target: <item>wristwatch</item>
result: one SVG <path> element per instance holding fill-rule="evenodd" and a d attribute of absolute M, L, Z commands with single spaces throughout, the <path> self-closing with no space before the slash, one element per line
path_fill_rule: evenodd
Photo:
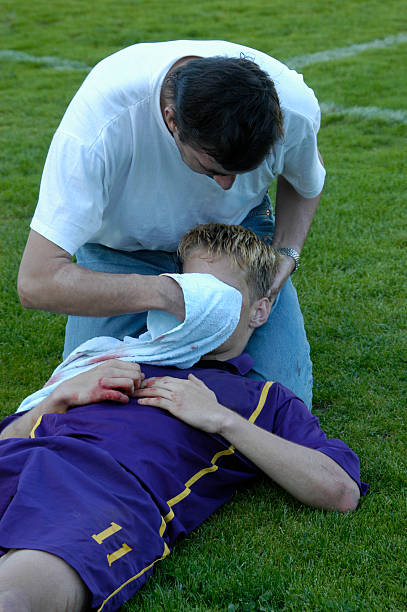
<path fill-rule="evenodd" d="M 283 248 L 277 248 L 276 250 L 280 253 L 287 255 L 293 258 L 295 262 L 295 266 L 294 269 L 291 274 L 292 274 L 298 269 L 300 265 L 299 261 L 300 259 L 300 255 L 295 249 L 286 247 L 281 247 Z"/>

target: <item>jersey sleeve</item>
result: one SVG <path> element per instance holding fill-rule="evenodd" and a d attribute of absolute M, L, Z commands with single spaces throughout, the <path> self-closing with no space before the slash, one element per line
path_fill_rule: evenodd
<path fill-rule="evenodd" d="M 326 172 L 318 156 L 317 136 L 320 120 L 319 106 L 317 104 L 314 117 L 291 111 L 285 113 L 284 130 L 284 144 L 283 148 L 284 154 L 283 167 L 279 173 L 292 185 L 299 194 L 306 198 L 312 198 L 318 195 L 323 188 Z"/>
<path fill-rule="evenodd" d="M 38 204 L 31 223 L 31 228 L 55 244 L 72 254 L 99 230 L 102 223 L 103 210 L 107 199 L 107 190 L 105 186 L 105 164 L 101 156 L 91 147 L 84 144 L 76 137 L 59 129 L 55 134 L 48 153 L 42 177 Z"/>
<path fill-rule="evenodd" d="M 269 410 L 264 411 L 264 417 L 258 425 L 287 440 L 323 453 L 333 460 L 357 483 L 362 494 L 368 492 L 368 485 L 360 480 L 360 464 L 359 459 L 355 452 L 346 445 L 342 440 L 335 438 L 328 438 L 319 425 L 319 419 L 311 413 L 303 402 L 282 385 L 275 383 L 270 389 L 267 400 Z"/>

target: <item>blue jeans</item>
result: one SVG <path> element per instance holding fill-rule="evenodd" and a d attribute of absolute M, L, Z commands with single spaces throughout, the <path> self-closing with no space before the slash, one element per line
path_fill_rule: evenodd
<path fill-rule="evenodd" d="M 310 358 L 310 349 L 305 332 L 303 319 L 295 289 L 290 279 L 288 279 L 276 299 L 267 323 L 254 331 L 245 350 L 254 358 L 254 366 L 248 376 L 257 379 L 278 381 L 290 389 L 304 401 L 311 410 L 312 403 L 312 364 Z M 134 273 L 148 275 L 180 271 L 180 263 L 176 253 L 143 250 L 134 252 L 117 251 L 97 244 L 86 244 L 76 252 L 77 262 L 81 265 L 92 270 L 113 273 Z M 126 335 L 137 336 L 146 330 L 146 313 L 120 315 L 112 317 L 89 317 L 69 316 L 66 328 L 64 358 L 81 343 L 90 338 L 97 336 L 111 336 L 121 339 Z M 274 230 L 274 218 L 270 210 L 270 201 L 267 195 L 261 204 L 251 211 L 241 225 L 251 229 L 257 234 L 271 241 Z"/>

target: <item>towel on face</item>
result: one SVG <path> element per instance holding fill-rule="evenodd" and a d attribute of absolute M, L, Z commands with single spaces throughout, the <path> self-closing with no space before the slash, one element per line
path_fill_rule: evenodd
<path fill-rule="evenodd" d="M 51 393 L 61 382 L 97 366 L 102 362 L 111 359 L 185 368 L 191 367 L 203 356 L 211 352 L 225 342 L 231 335 L 239 322 L 242 302 L 241 292 L 209 274 L 189 273 L 187 274 L 166 274 L 179 284 L 183 292 L 185 307 L 185 318 L 183 323 L 173 315 L 161 310 L 150 310 L 147 315 L 147 331 L 136 338 L 126 336 L 123 340 L 102 336 L 91 339 L 81 344 L 57 367 L 44 387 L 25 398 L 16 411 L 30 410 Z"/>

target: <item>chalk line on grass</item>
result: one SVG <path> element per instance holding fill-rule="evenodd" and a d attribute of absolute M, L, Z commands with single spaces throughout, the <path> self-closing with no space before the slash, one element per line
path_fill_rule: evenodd
<path fill-rule="evenodd" d="M 366 50 L 373 49 L 380 49 L 407 42 L 407 33 L 400 33 L 395 35 L 391 35 L 383 39 L 377 39 L 369 42 L 331 49 L 315 53 L 298 56 L 286 60 L 287 65 L 295 69 L 321 62 L 325 62 L 358 54 Z M 11 50 L 0 50 L 0 59 L 4 58 L 11 61 L 24 62 L 28 62 L 50 66 L 59 70 L 73 70 L 90 71 L 92 67 L 78 61 L 48 56 L 33 56 L 21 51 Z"/>
<path fill-rule="evenodd" d="M 9 50 L 0 50 L 0 59 L 6 59 L 11 61 L 35 63 L 36 64 L 48 66 L 58 70 L 71 70 L 90 71 L 92 67 L 78 61 L 65 59 L 56 57 L 44 56 L 33 56 L 21 51 Z"/>
<path fill-rule="evenodd" d="M 391 35 L 383 39 L 378 39 L 365 43 L 351 45 L 347 47 L 336 48 L 311 54 L 307 54 L 289 59 L 286 64 L 296 69 L 321 62 L 325 62 L 355 55 L 370 49 L 381 49 L 407 42 L 407 33 L 400 33 L 395 35 Z M 363 119 L 376 119 L 391 123 L 407 123 L 407 111 L 400 110 L 383 109 L 375 106 L 367 107 L 354 106 L 346 108 L 331 102 L 320 102 L 321 110 L 324 114 L 331 115 L 337 114 L 353 116 Z M 0 60 L 4 59 L 19 62 L 28 62 L 51 67 L 58 70 L 84 71 L 88 72 L 93 68 L 79 61 L 55 57 L 45 56 L 33 56 L 21 51 L 11 50 L 0 50 Z"/>
<path fill-rule="evenodd" d="M 336 48 L 310 54 L 306 54 L 288 59 L 285 63 L 289 66 L 295 69 L 314 64 L 356 55 L 367 50 L 374 49 L 381 49 L 407 42 L 407 33 L 400 33 L 395 35 L 391 35 L 383 39 L 378 39 L 365 43 L 357 44 L 353 44 L 349 46 Z"/>
<path fill-rule="evenodd" d="M 400 123 L 407 124 L 407 111 L 401 110 L 384 109 L 376 106 L 363 107 L 357 106 L 347 107 L 343 107 L 332 102 L 320 102 L 321 113 L 328 115 L 346 115 L 368 120 L 371 119 L 384 121 L 388 123 Z"/>

